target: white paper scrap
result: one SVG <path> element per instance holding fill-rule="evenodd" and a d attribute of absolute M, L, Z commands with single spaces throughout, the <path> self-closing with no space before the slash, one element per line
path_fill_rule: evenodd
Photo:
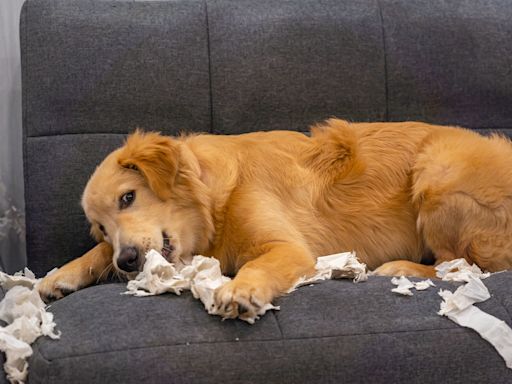
<path fill-rule="evenodd" d="M 0 271 L 0 284 L 4 289 L 8 290 L 15 286 L 24 286 L 32 289 L 34 285 L 37 281 L 34 274 L 27 268 L 22 271 L 17 272 L 13 275 L 9 275 Z"/>
<path fill-rule="evenodd" d="M 485 301 L 490 298 L 490 294 L 487 288 L 481 280 L 490 276 L 490 273 L 485 273 L 475 264 L 471 265 L 464 259 L 456 259 L 449 262 L 445 262 L 436 266 L 437 276 L 447 281 L 467 282 L 453 293 L 446 290 L 440 290 L 439 294 L 444 299 L 441 304 L 441 308 L 438 313 L 447 317 L 459 325 L 473 329 L 480 334 L 480 336 L 492 344 L 505 361 L 508 368 L 512 368 L 512 329 L 503 321 L 482 311 L 472 304 Z"/>
<path fill-rule="evenodd" d="M 399 278 L 395 277 L 391 279 L 392 284 L 397 285 L 397 287 L 392 289 L 392 292 L 404 295 L 411 296 L 413 295 L 411 289 L 414 288 L 417 290 L 425 290 L 432 286 L 436 286 L 430 279 L 424 280 L 417 282 L 412 282 L 404 276 L 400 276 Z"/>
<path fill-rule="evenodd" d="M 228 314 L 222 313 L 214 304 L 214 293 L 216 289 L 230 281 L 230 278 L 222 275 L 219 261 L 214 258 L 198 255 L 193 257 L 190 265 L 183 266 L 179 271 L 174 265 L 166 260 L 159 252 L 152 250 L 146 254 L 146 261 L 142 272 L 133 280 L 128 282 L 126 294 L 137 296 L 147 296 L 160 294 L 166 292 L 171 292 L 179 295 L 182 290 L 190 290 L 195 298 L 201 300 L 209 314 L 216 315 L 227 318 Z M 367 280 L 366 265 L 358 262 L 354 252 L 348 252 L 318 258 L 316 266 L 317 273 L 313 277 L 300 279 L 290 291 L 299 286 L 309 284 L 314 281 L 344 277 L 353 278 L 355 282 Z M 252 324 L 267 311 L 272 309 L 279 310 L 279 308 L 271 303 L 264 303 L 257 311 L 251 310 L 239 316 L 240 319 Z"/>
<path fill-rule="evenodd" d="M 24 383 L 27 377 L 28 369 L 27 359 L 33 352 L 30 344 L 42 335 L 56 339 L 60 337 L 60 332 L 56 332 L 52 313 L 46 311 L 46 307 L 35 287 L 40 279 L 36 279 L 31 271 L 26 268 L 23 272 L 19 272 L 12 276 L 0 271 L 0 284 L 7 292 L 0 304 L 0 319 L 4 321 L 9 325 L 0 328 L 0 350 L 4 352 L 6 356 L 4 368 L 8 380 L 12 383 Z"/>
<path fill-rule="evenodd" d="M 429 279 L 425 280 L 423 280 L 418 282 L 414 282 L 414 286 L 416 290 L 425 290 L 431 287 L 435 286 L 435 284 Z"/>
<path fill-rule="evenodd" d="M 474 277 L 484 279 L 490 276 L 490 273 L 483 273 L 481 269 L 475 264 L 471 265 L 463 258 L 459 258 L 451 261 L 441 263 L 435 267 L 437 277 L 438 277 L 445 281 L 468 282 L 470 277 Z"/>
<path fill-rule="evenodd" d="M 351 278 L 356 283 L 366 281 L 368 278 L 367 269 L 365 264 L 358 261 L 355 252 L 346 252 L 318 257 L 315 267 L 317 273 L 309 278 L 303 277 L 298 280 L 293 287 L 288 290 L 288 294 L 292 292 L 297 288 L 305 285 L 309 285 L 314 282 L 329 279 Z"/>
<path fill-rule="evenodd" d="M 214 308 L 214 293 L 217 288 L 225 284 L 231 280 L 230 278 L 222 275 L 219 261 L 214 258 L 201 256 L 197 256 L 192 259 L 192 264 L 183 268 L 182 274 L 190 280 L 190 288 L 194 298 L 201 300 L 209 314 L 218 314 Z"/>
<path fill-rule="evenodd" d="M 411 296 L 414 294 L 410 291 L 414 286 L 414 284 L 408 279 L 404 276 L 400 276 L 400 278 L 393 277 L 391 281 L 393 285 L 397 285 L 397 287 L 392 289 L 392 292 L 398 293 L 404 295 Z"/>
<path fill-rule="evenodd" d="M 146 259 L 142 272 L 137 275 L 135 279 L 128 282 L 127 287 L 128 291 L 123 293 L 137 296 L 145 296 L 161 294 L 167 292 L 171 292 L 180 296 L 182 290 L 190 290 L 190 281 L 181 274 L 175 269 L 174 264 L 168 262 L 161 254 L 154 250 L 150 250 L 146 255 Z"/>

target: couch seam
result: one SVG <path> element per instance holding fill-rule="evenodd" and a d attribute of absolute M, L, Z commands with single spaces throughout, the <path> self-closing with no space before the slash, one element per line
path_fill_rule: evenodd
<path fill-rule="evenodd" d="M 280 334 L 281 340 L 284 340 L 284 334 L 282 330 L 281 326 L 276 313 L 275 311 L 272 311 L 273 316 L 275 320 Z"/>
<path fill-rule="evenodd" d="M 383 48 L 384 68 L 385 95 L 385 121 L 389 121 L 389 92 L 388 73 L 387 54 L 386 41 L 386 37 L 382 9 L 380 0 L 376 1 L 378 7 L 381 24 L 381 31 Z"/>
<path fill-rule="evenodd" d="M 129 134 L 128 132 L 123 133 L 103 132 L 72 132 L 70 133 L 64 133 L 48 134 L 29 136 L 25 137 L 27 139 L 50 138 L 62 136 L 68 136 L 89 135 L 100 135 L 121 136 L 125 136 Z"/>
<path fill-rule="evenodd" d="M 247 343 L 270 342 L 279 342 L 307 340 L 332 339 L 359 336 L 382 335 L 389 335 L 413 333 L 424 332 L 452 331 L 457 332 L 475 332 L 466 328 L 457 326 L 455 327 L 431 329 L 427 329 L 404 331 L 380 332 L 358 333 L 342 335 L 334 335 L 314 337 L 298 337 L 283 339 L 265 339 L 259 340 L 217 341 L 195 342 L 184 342 L 178 343 L 136 347 L 103 351 L 92 352 L 68 356 L 64 356 L 56 357 L 51 359 L 45 358 L 46 361 L 50 362 L 67 359 L 80 358 L 87 356 L 130 351 L 153 349 L 160 348 L 184 346 L 204 345 L 211 344 L 238 344 Z"/>
<path fill-rule="evenodd" d="M 213 121 L 214 116 L 213 109 L 213 94 L 212 81 L 211 58 L 210 33 L 208 10 L 207 0 L 204 0 L 205 18 L 207 50 L 208 66 L 209 93 L 210 111 L 210 133 L 213 133 L 214 129 L 213 124 L 214 126 L 214 119 Z"/>
<path fill-rule="evenodd" d="M 87 135 L 100 135 L 121 136 L 125 136 L 129 134 L 128 132 L 124 133 L 100 132 L 74 132 L 70 133 L 46 134 L 41 135 L 27 136 L 26 139 L 33 139 L 48 138 L 68 136 Z M 307 134 L 311 133 L 307 130 L 298 130 L 296 131 L 294 130 L 290 132 L 295 132 Z M 512 128 L 500 128 L 503 129 L 512 129 Z M 499 129 L 498 127 L 494 129 Z"/>

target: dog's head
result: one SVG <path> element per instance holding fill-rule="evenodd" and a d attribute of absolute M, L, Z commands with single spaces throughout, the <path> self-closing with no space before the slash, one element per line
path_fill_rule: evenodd
<path fill-rule="evenodd" d="M 210 209 L 210 197 L 206 187 L 201 180 L 201 169 L 197 159 L 182 140 L 166 137 L 156 133 L 145 133 L 138 131 L 128 137 L 123 147 L 110 154 L 97 168 L 85 188 L 82 199 L 82 206 L 91 225 L 91 233 L 96 240 L 109 242 L 114 248 L 113 263 L 120 272 L 135 273 L 141 269 L 144 263 L 146 252 L 153 248 L 159 251 L 170 261 L 178 262 L 206 249 L 213 233 L 213 225 Z"/>

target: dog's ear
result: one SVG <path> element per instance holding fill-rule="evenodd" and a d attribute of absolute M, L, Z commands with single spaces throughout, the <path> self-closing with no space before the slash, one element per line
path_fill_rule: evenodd
<path fill-rule="evenodd" d="M 151 189 L 160 199 L 165 200 L 170 198 L 178 169 L 179 157 L 179 144 L 171 138 L 163 136 L 158 133 L 152 132 L 143 132 L 138 129 L 128 137 L 125 144 L 120 151 L 118 162 L 122 167 L 136 170 L 142 174 Z"/>
<path fill-rule="evenodd" d="M 94 240 L 99 243 L 100 242 L 104 240 L 104 237 L 102 232 L 96 224 L 92 224 L 90 228 L 90 233 Z"/>

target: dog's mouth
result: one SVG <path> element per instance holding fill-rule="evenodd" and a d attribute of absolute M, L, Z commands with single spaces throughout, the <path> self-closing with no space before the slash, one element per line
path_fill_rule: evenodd
<path fill-rule="evenodd" d="M 170 261 L 170 257 L 175 248 L 174 247 L 170 242 L 170 239 L 168 235 L 164 232 L 162 232 L 163 240 L 163 246 L 161 252 L 162 256 L 168 260 L 169 261 Z"/>

